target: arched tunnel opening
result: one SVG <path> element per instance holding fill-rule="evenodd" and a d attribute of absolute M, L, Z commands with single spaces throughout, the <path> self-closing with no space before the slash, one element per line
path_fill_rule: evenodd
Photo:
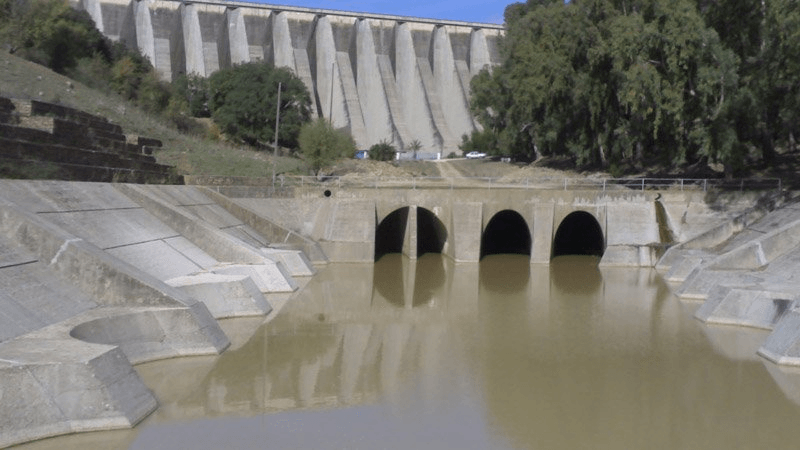
<path fill-rule="evenodd" d="M 394 211 L 384 218 L 378 225 L 376 229 L 375 242 L 375 261 L 377 261 L 383 256 L 390 253 L 401 253 L 402 251 L 408 219 L 409 207 L 404 207 Z"/>
<path fill-rule="evenodd" d="M 421 256 L 426 253 L 442 253 L 448 235 L 446 228 L 439 218 L 431 211 L 417 206 L 417 257 Z"/>
<path fill-rule="evenodd" d="M 482 235 L 480 257 L 481 259 L 488 255 L 499 254 L 519 254 L 530 255 L 532 240 L 530 232 L 526 222 L 520 214 L 512 210 L 503 210 L 494 215 L 487 225 L 485 230 Z"/>
<path fill-rule="evenodd" d="M 602 230 L 599 223 L 593 215 L 584 211 L 576 211 L 566 216 L 561 223 L 556 231 L 552 249 L 552 258 L 567 255 L 588 255 L 602 257 L 605 249 L 605 243 Z"/>
<path fill-rule="evenodd" d="M 375 262 L 383 256 L 391 253 L 402 253 L 407 230 L 410 207 L 404 207 L 394 211 L 384 218 L 377 227 L 375 238 Z M 431 211 L 424 208 L 416 207 L 416 236 L 417 240 L 416 253 L 418 257 L 428 253 L 442 253 L 448 235 L 446 228 L 440 219 Z"/>

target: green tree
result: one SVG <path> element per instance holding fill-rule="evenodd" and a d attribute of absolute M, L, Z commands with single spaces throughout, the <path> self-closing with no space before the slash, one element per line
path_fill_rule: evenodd
<path fill-rule="evenodd" d="M 740 87 L 738 91 L 730 95 L 732 106 L 726 111 L 728 116 L 736 125 L 736 139 L 760 156 L 765 163 L 770 164 L 779 148 L 794 149 L 800 121 L 800 5 L 794 0 L 733 0 L 727 1 L 697 0 L 699 8 L 708 25 L 716 30 L 724 44 L 736 54 L 740 62 L 738 72 Z"/>
<path fill-rule="evenodd" d="M 281 87 L 280 102 L 279 146 L 296 148 L 301 127 L 311 119 L 311 102 L 308 91 L 302 81 L 287 68 L 275 68 L 263 62 L 253 62 L 218 71 L 209 78 L 208 104 L 214 121 L 228 136 L 251 145 L 268 146 L 273 142 L 279 83 Z"/>
<path fill-rule="evenodd" d="M 484 129 L 483 131 L 475 130 L 472 132 L 470 136 L 464 135 L 462 137 L 462 143 L 458 146 L 464 155 L 472 151 L 476 151 L 493 155 L 502 156 L 502 152 L 499 147 L 497 134 L 491 130 Z"/>
<path fill-rule="evenodd" d="M 390 161 L 395 159 L 396 152 L 396 148 L 387 142 L 383 141 L 383 142 L 376 144 L 372 145 L 369 150 L 369 158 L 378 161 Z"/>
<path fill-rule="evenodd" d="M 301 128 L 298 140 L 301 153 L 315 175 L 323 168 L 340 158 L 352 157 L 356 149 L 355 141 L 346 131 L 334 129 L 328 121 L 321 117 L 312 122 L 304 124 Z"/>
<path fill-rule="evenodd" d="M 176 94 L 184 99 L 191 114 L 195 117 L 210 117 L 209 102 L 209 82 L 207 78 L 192 74 L 194 75 L 184 75 L 177 78 L 172 84 Z"/>
<path fill-rule="evenodd" d="M 735 125 L 728 113 L 732 93 L 737 91 L 737 57 L 722 45 L 715 31 L 706 26 L 694 2 L 687 0 L 574 0 L 569 3 L 542 0 L 513 5 L 506 9 L 507 34 L 501 45 L 503 64 L 474 78 L 472 84 L 472 109 L 486 130 L 473 135 L 461 148 L 467 148 L 478 139 L 489 142 L 492 138 L 512 156 L 533 159 L 542 155 L 569 155 L 581 164 L 642 166 L 656 161 L 667 164 L 691 162 L 705 157 L 724 160 L 738 155 L 730 138 Z"/>
<path fill-rule="evenodd" d="M 0 40 L 9 51 L 46 66 L 57 72 L 63 73 L 76 66 L 80 59 L 100 55 L 105 61 L 110 62 L 112 43 L 97 30 L 93 21 L 86 11 L 73 9 L 66 0 L 0 0 Z"/>

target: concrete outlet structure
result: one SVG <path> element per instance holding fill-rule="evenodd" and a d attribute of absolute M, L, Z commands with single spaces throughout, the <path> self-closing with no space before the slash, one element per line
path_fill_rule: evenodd
<path fill-rule="evenodd" d="M 170 80 L 185 74 L 207 76 L 220 69 L 252 61 L 266 61 L 278 67 L 288 67 L 304 82 L 311 96 L 314 115 L 329 118 L 336 128 L 347 129 L 362 150 L 382 141 L 391 142 L 396 148 L 403 149 L 417 140 L 423 152 L 445 154 L 457 151 L 462 136 L 478 128 L 469 111 L 470 80 L 480 71 L 500 62 L 496 44 L 504 29 L 500 25 L 392 16 L 228 1 L 104 0 L 77 0 L 76 6 L 86 10 L 106 36 L 138 49 L 149 59 L 163 79 Z"/>
<path fill-rule="evenodd" d="M 401 252 L 412 259 L 425 252 L 443 253 L 457 262 L 477 262 L 484 256 L 497 253 L 518 253 L 530 255 L 532 263 L 549 263 L 552 257 L 564 254 L 589 254 L 601 257 L 600 264 L 653 267 L 666 247 L 673 243 L 690 239 L 725 221 L 753 203 L 753 198 L 745 196 L 727 205 L 727 211 L 721 212 L 708 204 L 703 192 L 609 191 L 577 191 L 502 189 L 342 189 L 327 197 L 317 188 L 296 191 L 298 199 L 234 198 L 232 202 L 286 228 L 316 241 L 330 261 L 347 262 L 370 262 L 386 253 Z"/>

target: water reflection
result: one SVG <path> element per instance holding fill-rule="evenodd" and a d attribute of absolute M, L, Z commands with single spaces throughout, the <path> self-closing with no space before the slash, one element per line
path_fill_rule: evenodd
<path fill-rule="evenodd" d="M 260 328 L 242 345 L 215 358 L 184 358 L 141 365 L 137 369 L 159 398 L 160 408 L 141 426 L 128 432 L 89 434 L 108 448 L 215 448 L 234 445 L 239 448 L 438 448 L 513 449 L 560 448 L 793 448 L 800 436 L 800 409 L 790 399 L 800 402 L 798 376 L 754 360 L 730 358 L 707 340 L 704 327 L 666 289 L 653 270 L 625 268 L 598 268 L 592 257 L 561 257 L 549 266 L 532 266 L 523 255 L 490 255 L 478 264 L 457 264 L 430 253 L 416 261 L 389 254 L 376 264 L 330 265 L 318 273 L 283 309 L 280 315 Z M 28 448 L 84 448 L 83 435 L 44 441 Z M 225 321 L 225 329 L 235 329 L 239 321 Z"/>
<path fill-rule="evenodd" d="M 573 296 L 582 297 L 594 295 L 600 287 L 602 282 L 602 275 L 598 266 L 599 258 L 595 257 L 578 256 L 570 255 L 568 256 L 561 256 L 553 258 L 550 265 L 550 279 L 553 286 L 560 296 Z"/>
<path fill-rule="evenodd" d="M 442 297 L 441 292 L 447 279 L 447 274 L 445 268 L 445 259 L 440 254 L 428 253 L 415 260 L 410 259 L 398 253 L 394 253 L 382 256 L 373 266 L 373 302 L 384 300 L 393 305 L 401 307 L 417 307 L 431 304 L 437 296 Z"/>

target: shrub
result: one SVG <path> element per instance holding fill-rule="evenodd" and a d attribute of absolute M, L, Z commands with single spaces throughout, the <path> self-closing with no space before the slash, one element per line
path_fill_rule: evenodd
<path fill-rule="evenodd" d="M 279 146 L 294 148 L 298 143 L 298 135 L 302 126 L 310 120 L 311 112 L 311 100 L 304 83 L 287 68 L 275 68 L 263 61 L 239 65 L 214 73 L 209 79 L 208 103 L 213 119 L 229 137 L 251 145 L 269 146 L 274 138 L 278 87 L 281 86 L 280 105 Z"/>
<path fill-rule="evenodd" d="M 353 139 L 346 131 L 336 130 L 326 119 L 320 118 L 313 122 L 306 124 L 302 127 L 298 138 L 300 150 L 304 158 L 314 173 L 318 174 L 321 169 L 338 159 L 348 157 L 354 154 L 356 147 Z"/>
<path fill-rule="evenodd" d="M 381 161 L 390 161 L 395 159 L 396 150 L 394 146 L 385 141 L 374 145 L 369 149 L 369 157 L 374 160 Z"/>

